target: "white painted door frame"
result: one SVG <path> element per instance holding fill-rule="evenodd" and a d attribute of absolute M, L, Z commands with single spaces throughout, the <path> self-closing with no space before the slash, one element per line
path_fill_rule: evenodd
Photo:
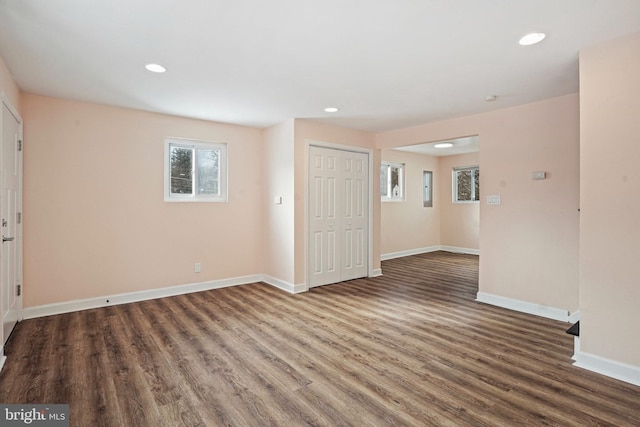
<path fill-rule="evenodd" d="M 372 149 L 354 146 L 345 145 L 312 140 L 306 140 L 305 149 L 305 172 L 304 176 L 305 182 L 305 228 L 304 232 L 305 236 L 305 240 L 304 245 L 306 253 L 305 260 L 305 277 L 306 279 L 305 290 L 309 290 L 311 272 L 310 269 L 310 225 L 311 221 L 310 202 L 309 198 L 310 194 L 309 170 L 310 154 L 310 147 L 314 146 L 322 148 L 353 152 L 366 154 L 368 157 L 368 185 L 367 230 L 368 234 L 367 255 L 367 268 L 369 277 L 374 276 L 373 263 L 373 175 L 374 169 L 373 165 L 374 159 L 374 153 Z"/>
<path fill-rule="evenodd" d="M 0 227 L 3 240 L 0 244 L 0 287 L 1 291 L 0 300 L 0 315 L 3 324 L 2 331 L 2 350 L 0 366 L 4 360 L 4 345 L 16 321 L 22 320 L 22 188 L 22 161 L 23 121 L 17 111 L 4 96 L 4 94 L 0 94 L 0 99 L 2 106 L 2 113 L 0 117 L 0 130 L 2 137 L 0 152 L 0 185 L 2 192 L 0 199 L 0 213 L 4 220 Z M 8 199 L 5 187 L 8 181 L 12 181 L 10 186 L 15 188 L 15 194 Z M 5 162 L 14 163 L 12 176 L 6 176 Z M 13 124 L 6 123 L 6 119 L 15 120 Z M 15 126 L 15 133 L 8 126 Z M 5 157 L 11 154 L 14 160 Z"/>

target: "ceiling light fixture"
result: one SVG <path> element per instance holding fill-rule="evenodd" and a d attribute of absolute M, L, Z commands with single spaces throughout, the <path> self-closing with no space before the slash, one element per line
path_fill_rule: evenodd
<path fill-rule="evenodd" d="M 446 143 L 439 143 L 434 145 L 435 148 L 449 148 L 453 147 L 453 144 L 448 142 L 444 142 Z"/>
<path fill-rule="evenodd" d="M 145 67 L 148 71 L 156 73 L 163 73 L 167 70 L 166 69 L 164 66 L 157 64 L 150 63 L 150 64 L 145 65 Z"/>
<path fill-rule="evenodd" d="M 536 44 L 540 42 L 545 39 L 546 35 L 545 33 L 529 33 L 524 36 L 519 40 L 519 44 L 523 46 L 527 46 Z"/>
<path fill-rule="evenodd" d="M 497 96 L 495 95 L 488 95 L 485 97 L 485 101 L 487 102 L 491 102 L 496 100 L 497 98 Z"/>
<path fill-rule="evenodd" d="M 339 111 L 339 109 L 335 107 L 328 107 L 324 109 L 324 111 L 330 113 L 334 113 Z"/>

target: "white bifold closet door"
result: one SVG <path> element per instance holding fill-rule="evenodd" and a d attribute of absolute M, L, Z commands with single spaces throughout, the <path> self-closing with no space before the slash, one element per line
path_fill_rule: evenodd
<path fill-rule="evenodd" d="M 368 271 L 368 161 L 368 154 L 364 153 L 339 150 L 314 146 L 310 146 L 309 165 L 309 287 L 318 286 L 368 276 Z"/>

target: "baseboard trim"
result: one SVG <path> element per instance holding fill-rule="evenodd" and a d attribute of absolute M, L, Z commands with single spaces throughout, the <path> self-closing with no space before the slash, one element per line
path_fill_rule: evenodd
<path fill-rule="evenodd" d="M 294 294 L 304 292 L 308 290 L 307 284 L 301 284 L 295 285 L 291 283 L 273 277 L 268 275 L 264 275 L 262 281 L 270 285 L 290 293 Z"/>
<path fill-rule="evenodd" d="M 259 274 L 234 278 L 160 288 L 85 299 L 69 301 L 24 308 L 23 313 L 23 319 L 30 319 L 91 309 L 174 296 L 203 291 L 260 282 L 265 283 L 289 293 L 294 294 L 305 292 L 309 290 L 307 283 L 293 284 L 271 276 Z M 374 277 L 383 275 L 381 269 L 373 270 Z"/>
<path fill-rule="evenodd" d="M 572 356 L 572 360 L 576 361 L 577 360 L 577 356 L 580 352 L 580 340 L 579 336 L 574 336 L 574 353 Z"/>
<path fill-rule="evenodd" d="M 398 258 L 415 255 L 438 251 L 442 247 L 438 246 L 432 246 L 430 247 L 420 248 L 403 251 L 385 254 L 381 255 L 381 260 L 383 261 Z"/>
<path fill-rule="evenodd" d="M 38 306 L 23 308 L 23 319 L 29 319 L 72 312 L 90 309 L 136 302 L 197 292 L 259 282 L 263 281 L 263 275 L 252 275 L 240 277 L 203 282 L 134 292 L 65 302 L 49 304 Z"/>
<path fill-rule="evenodd" d="M 6 361 L 7 358 L 3 353 L 1 357 L 0 355 L 0 372 L 1 372 L 4 365 Z"/>
<path fill-rule="evenodd" d="M 468 254 L 475 255 L 479 255 L 480 253 L 479 249 L 474 249 L 458 247 L 450 246 L 440 246 L 440 250 L 449 252 L 458 253 Z"/>
<path fill-rule="evenodd" d="M 569 321 L 569 311 L 557 308 L 544 306 L 528 302 L 482 292 L 477 293 L 476 301 L 516 311 L 556 320 L 567 322 Z"/>
<path fill-rule="evenodd" d="M 573 324 L 574 323 L 578 322 L 580 319 L 580 312 L 579 310 L 572 313 L 569 316 L 568 322 Z"/>
<path fill-rule="evenodd" d="M 372 273 L 370 277 L 378 277 L 383 275 L 382 270 L 382 269 L 378 268 L 380 269 L 376 269 L 372 270 Z"/>
<path fill-rule="evenodd" d="M 575 359 L 574 366 L 629 383 L 640 387 L 640 367 L 623 363 L 588 353 L 578 351 L 574 356 Z"/>
<path fill-rule="evenodd" d="M 381 260 L 383 261 L 392 259 L 421 254 L 438 251 L 445 251 L 450 252 L 477 255 L 480 253 L 479 249 L 474 249 L 450 246 L 437 245 L 428 247 L 412 249 L 408 250 L 384 254 L 381 255 Z"/>

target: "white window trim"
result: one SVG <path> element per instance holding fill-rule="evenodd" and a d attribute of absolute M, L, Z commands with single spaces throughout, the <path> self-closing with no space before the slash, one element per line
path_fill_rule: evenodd
<path fill-rule="evenodd" d="M 384 161 L 381 162 L 381 167 L 386 165 L 386 166 L 399 168 L 400 171 L 399 178 L 401 193 L 401 197 L 383 196 L 381 194 L 381 202 L 405 202 L 405 192 L 406 194 L 404 178 L 405 172 L 405 163 L 395 163 Z"/>
<path fill-rule="evenodd" d="M 473 166 L 459 167 L 454 167 L 452 171 L 452 202 L 458 204 L 462 204 L 479 203 L 481 200 L 457 200 L 457 190 L 458 186 L 457 179 L 457 172 L 462 171 L 468 170 L 472 171 L 477 169 L 480 170 L 478 165 Z M 475 186 L 472 187 L 472 192 L 475 193 Z"/>
<path fill-rule="evenodd" d="M 228 202 L 228 167 L 227 144 L 223 143 L 197 140 L 178 138 L 165 138 L 164 153 L 164 202 Z M 171 194 L 171 172 L 170 149 L 171 145 L 178 145 L 196 148 L 215 149 L 220 150 L 220 179 L 219 184 L 220 192 L 220 196 L 204 195 L 198 195 L 197 193 L 181 195 Z M 194 181 L 194 188 L 196 184 Z"/>

